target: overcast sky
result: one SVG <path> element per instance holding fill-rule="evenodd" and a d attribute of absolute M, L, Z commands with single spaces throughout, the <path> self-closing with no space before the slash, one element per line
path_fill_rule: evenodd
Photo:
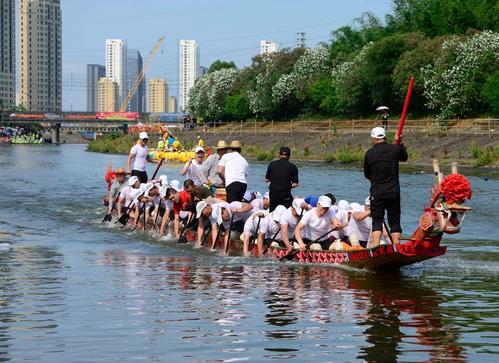
<path fill-rule="evenodd" d="M 146 77 L 162 77 L 167 79 L 171 95 L 177 95 L 177 44 L 179 39 L 194 39 L 200 43 L 201 65 L 208 67 L 215 59 L 232 60 L 240 67 L 250 64 L 252 56 L 259 54 L 259 42 L 264 39 L 279 42 L 284 48 L 296 45 L 297 32 L 305 31 L 307 47 L 328 40 L 332 30 L 349 23 L 364 12 L 370 11 L 382 18 L 391 11 L 391 0 L 351 0 L 347 1 L 333 0 L 180 0 L 62 0 L 63 36 L 63 110 L 86 111 L 86 63 L 104 64 L 105 38 L 120 38 L 126 40 L 129 49 L 138 49 L 145 60 L 150 50 L 161 35 L 166 37 L 162 51 L 157 54 Z"/>

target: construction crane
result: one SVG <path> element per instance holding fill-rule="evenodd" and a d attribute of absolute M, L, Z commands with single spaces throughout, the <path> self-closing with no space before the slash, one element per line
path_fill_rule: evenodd
<path fill-rule="evenodd" d="M 138 75 L 132 87 L 121 105 L 119 111 L 124 112 L 127 106 L 137 91 L 141 83 L 142 82 L 151 62 L 160 48 L 166 37 L 161 36 L 154 46 L 146 59 L 142 69 Z"/>

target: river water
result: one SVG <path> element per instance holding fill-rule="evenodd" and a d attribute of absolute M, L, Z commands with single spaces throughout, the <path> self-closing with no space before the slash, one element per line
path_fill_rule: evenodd
<path fill-rule="evenodd" d="M 499 357 L 499 234 L 497 226 L 499 219 L 499 181 L 478 177 L 469 177 L 475 195 L 470 203 L 475 209 L 465 218 L 463 232 L 445 240 L 450 249 L 445 256 L 404 269 L 398 274 L 384 275 L 337 268 L 224 257 L 166 241 L 160 242 L 136 232 L 122 232 L 119 228 L 100 224 L 103 212 L 99 204 L 105 187 L 103 178 L 106 165 L 124 166 L 126 156 L 85 153 L 85 145 L 37 146 L 0 146 L 0 361 L 83 362 L 145 361 L 180 362 L 291 361 L 295 362 L 380 361 L 497 361 Z M 359 170 L 345 170 L 324 166 L 300 166 L 301 186 L 296 195 L 331 191 L 339 198 L 362 202 L 369 186 Z M 415 226 L 422 206 L 429 198 L 432 174 L 401 175 L 403 194 L 403 226 L 408 234 Z M 253 189 L 263 191 L 265 165 L 251 164 L 250 184 Z M 164 171 L 173 179 L 179 168 L 164 167 Z"/>

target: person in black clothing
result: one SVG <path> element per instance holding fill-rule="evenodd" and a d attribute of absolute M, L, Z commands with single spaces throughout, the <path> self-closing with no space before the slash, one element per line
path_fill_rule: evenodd
<path fill-rule="evenodd" d="M 400 197 L 399 172 L 399 160 L 404 162 L 408 160 L 408 156 L 405 145 L 387 144 L 385 140 L 385 130 L 381 127 L 376 127 L 371 130 L 371 135 L 373 146 L 366 152 L 364 160 L 364 176 L 371 181 L 370 195 L 371 201 L 372 233 L 372 241 L 374 246 L 379 246 L 383 228 L 384 211 L 387 210 L 388 222 L 393 241 L 398 245 L 400 236 L 402 231 L 400 223 Z"/>
<path fill-rule="evenodd" d="M 292 205 L 293 199 L 291 193 L 291 189 L 298 186 L 298 170 L 296 166 L 289 162 L 290 155 L 290 151 L 289 147 L 280 147 L 279 160 L 272 161 L 269 165 L 265 177 L 267 182 L 270 183 L 269 190 L 270 203 L 269 210 L 271 213 L 278 205 L 282 205 L 288 208 Z"/>

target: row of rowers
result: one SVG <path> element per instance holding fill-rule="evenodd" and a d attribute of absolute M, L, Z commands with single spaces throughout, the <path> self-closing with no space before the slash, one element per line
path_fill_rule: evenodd
<path fill-rule="evenodd" d="M 129 212 L 130 218 L 128 223 L 135 228 L 158 227 L 161 234 L 165 234 L 169 222 L 173 221 L 174 236 L 180 238 L 182 223 L 190 228 L 197 229 L 196 247 L 201 247 L 204 237 L 211 231 L 211 249 L 213 249 L 220 231 L 224 231 L 225 248 L 229 238 L 233 240 L 240 238 L 243 243 L 243 253 L 247 255 L 252 241 L 257 241 L 258 251 L 261 255 L 265 244 L 284 247 L 289 251 L 293 249 L 328 250 L 342 250 L 347 247 L 360 249 L 366 246 L 371 231 L 370 204 L 368 197 L 363 205 L 340 200 L 337 204 L 334 195 L 311 196 L 304 198 L 295 198 L 289 208 L 279 205 L 272 212 L 268 212 L 270 203 L 269 194 L 262 195 L 257 192 L 246 192 L 241 202 L 237 201 L 229 203 L 212 196 L 209 188 L 195 185 L 191 179 L 184 180 L 183 188 L 177 180 L 168 181 L 166 174 L 147 183 L 141 183 L 134 175 L 127 180 L 123 169 L 119 169 L 115 172 L 116 178 L 110 189 L 109 199 L 109 214 L 113 211 L 112 201 L 116 200 L 117 217 Z"/>

